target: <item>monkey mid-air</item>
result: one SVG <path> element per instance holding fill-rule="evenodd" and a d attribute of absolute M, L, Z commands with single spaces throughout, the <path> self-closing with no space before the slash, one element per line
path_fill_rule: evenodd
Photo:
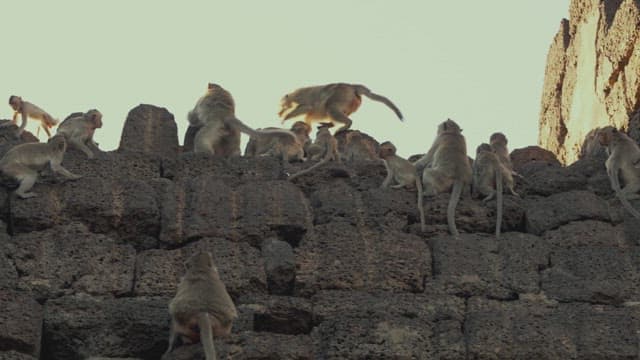
<path fill-rule="evenodd" d="M 640 191 L 640 148 L 634 140 L 622 132 L 611 126 L 607 126 L 598 132 L 598 139 L 601 145 L 606 147 L 609 155 L 605 163 L 607 173 L 611 183 L 612 188 L 624 207 L 636 218 L 640 219 L 640 212 L 631 205 L 628 200 L 639 198 L 638 192 Z M 625 186 L 621 188 L 619 177 L 623 179 Z"/>
<path fill-rule="evenodd" d="M 449 119 L 438 126 L 437 136 L 427 154 L 414 163 L 417 169 L 424 169 L 422 175 L 423 189 L 426 196 L 451 191 L 447 212 L 447 220 L 450 232 L 453 236 L 458 236 L 455 220 L 455 210 L 463 189 L 471 183 L 472 177 L 472 170 L 466 152 L 466 142 L 461 129 L 453 120 Z"/>
<path fill-rule="evenodd" d="M 379 156 L 383 161 L 387 171 L 387 175 L 380 187 L 386 188 L 390 186 L 393 188 L 416 188 L 418 193 L 417 200 L 417 204 L 420 216 L 421 231 L 426 231 L 423 201 L 423 190 L 420 178 L 417 174 L 415 166 L 411 162 L 396 155 L 396 148 L 391 142 L 387 141 L 380 145 Z"/>
<path fill-rule="evenodd" d="M 12 95 L 9 99 L 9 104 L 14 111 L 12 121 L 1 125 L 0 126 L 1 127 L 9 126 L 16 123 L 18 115 L 20 114 L 22 120 L 18 130 L 15 136 L 20 137 L 26 126 L 28 116 L 41 122 L 41 126 L 44 130 L 49 138 L 51 138 L 51 134 L 49 130 L 58 123 L 58 120 L 54 119 L 51 115 L 37 106 L 27 101 L 22 100 L 22 98 L 18 96 Z"/>
<path fill-rule="evenodd" d="M 65 136 L 65 138 L 70 146 L 78 149 L 85 153 L 90 160 L 95 157 L 93 150 L 99 150 L 97 145 L 93 139 L 95 129 L 102 127 L 102 114 L 97 110 L 93 109 L 83 113 L 79 113 L 73 114 L 66 118 L 58 127 L 56 134 Z"/>
<path fill-rule="evenodd" d="M 497 212 L 495 233 L 498 239 L 500 236 L 503 213 L 503 186 L 504 184 L 513 196 L 519 196 L 513 189 L 514 183 L 512 174 L 510 169 L 501 161 L 499 156 L 489 144 L 483 143 L 477 147 L 475 159 L 473 163 L 473 191 L 474 195 L 486 196 L 481 200 L 485 203 L 495 197 L 497 202 Z"/>
<path fill-rule="evenodd" d="M 217 358 L 212 337 L 226 336 L 230 334 L 233 321 L 238 316 L 235 306 L 219 276 L 218 271 L 209 252 L 200 252 L 190 257 L 185 263 L 186 271 L 178 286 L 177 293 L 168 306 L 171 317 L 171 324 L 169 345 L 165 355 L 172 351 L 178 334 L 186 341 L 184 342 L 194 343 L 200 340 L 204 349 L 206 360 L 213 360 Z"/>
<path fill-rule="evenodd" d="M 403 117 L 400 111 L 390 100 L 383 96 L 374 93 L 364 86 L 360 85 L 341 83 L 334 83 L 332 84 L 300 88 L 284 96 L 281 100 L 281 109 L 278 114 L 282 119 L 283 124 L 286 120 L 305 114 L 305 123 L 310 124 L 315 121 L 321 121 L 328 118 L 335 122 L 341 123 L 344 125 L 336 131 L 339 132 L 349 129 L 352 123 L 349 115 L 355 112 L 359 107 L 362 101 L 362 94 L 373 100 L 382 102 L 394 111 L 398 118 L 402 121 Z"/>
<path fill-rule="evenodd" d="M 64 137 L 60 135 L 56 135 L 50 139 L 47 143 L 26 143 L 14 146 L 0 159 L 0 171 L 4 174 L 15 179 L 20 183 L 16 193 L 20 198 L 28 198 L 38 196 L 34 193 L 29 191 L 34 185 L 40 171 L 49 165 L 54 172 L 59 173 L 69 179 L 74 180 L 82 176 L 71 173 L 61 165 L 66 148 L 66 142 Z"/>

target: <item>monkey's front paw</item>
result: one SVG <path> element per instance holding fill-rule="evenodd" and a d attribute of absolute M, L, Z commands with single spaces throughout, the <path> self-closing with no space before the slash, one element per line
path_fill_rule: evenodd
<path fill-rule="evenodd" d="M 39 196 L 36 193 L 32 192 L 28 192 L 26 193 L 21 194 L 15 193 L 22 199 L 26 199 L 35 197 Z"/>

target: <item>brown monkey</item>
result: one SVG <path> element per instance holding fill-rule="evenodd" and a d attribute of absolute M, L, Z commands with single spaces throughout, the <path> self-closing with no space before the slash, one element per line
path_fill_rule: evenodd
<path fill-rule="evenodd" d="M 49 138 L 51 138 L 51 134 L 49 130 L 58 123 L 58 120 L 54 119 L 51 115 L 34 104 L 27 101 L 22 100 L 22 98 L 18 96 L 12 95 L 9 99 L 9 104 L 14 111 L 13 117 L 11 122 L 0 125 L 0 127 L 8 126 L 17 123 L 17 118 L 20 113 L 22 120 L 18 130 L 15 136 L 19 137 L 25 129 L 28 116 L 41 122 L 41 126 L 44 130 Z"/>
<path fill-rule="evenodd" d="M 447 212 L 447 220 L 450 232 L 454 236 L 459 235 L 455 222 L 455 210 L 463 189 L 471 183 L 472 171 L 466 152 L 466 142 L 461 129 L 453 120 L 449 119 L 439 125 L 436 138 L 428 152 L 414 164 L 418 170 L 423 169 L 422 177 L 424 193 L 428 195 L 451 191 Z"/>
<path fill-rule="evenodd" d="M 305 157 L 306 155 L 306 151 L 308 147 L 312 142 L 310 136 L 311 130 L 311 126 L 303 121 L 296 121 L 292 126 L 290 130 L 295 134 L 301 144 L 302 144 L 305 151 Z"/>
<path fill-rule="evenodd" d="M 483 143 L 477 147 L 475 160 L 473 164 L 473 191 L 475 196 L 485 196 L 481 202 L 485 203 L 495 197 L 497 202 L 496 238 L 500 237 L 501 228 L 503 213 L 503 186 L 505 185 L 512 195 L 519 196 L 513 189 L 514 183 L 511 171 L 500 160 L 498 155 L 489 144 Z"/>
<path fill-rule="evenodd" d="M 337 141 L 333 135 L 331 134 L 329 130 L 333 125 L 332 123 L 322 123 L 318 128 L 318 129 L 314 143 L 309 146 L 308 150 L 310 160 L 316 160 L 321 159 L 319 162 L 310 167 L 292 175 L 288 179 L 290 180 L 310 172 L 311 171 L 331 160 L 341 162 L 339 153 L 338 152 L 338 146 Z"/>
<path fill-rule="evenodd" d="M 199 99 L 193 110 L 188 113 L 188 120 L 191 126 L 200 128 L 197 132 L 194 139 L 194 152 L 198 153 L 202 152 L 211 154 L 215 154 L 217 149 L 224 145 L 233 149 L 230 155 L 240 155 L 239 140 L 239 132 L 243 132 L 253 137 L 267 136 L 278 137 L 289 137 L 295 139 L 295 135 L 290 132 L 284 131 L 257 131 L 248 126 L 235 117 L 235 104 L 233 98 L 229 92 L 217 84 L 209 83 L 207 93 Z M 285 154 L 285 150 L 281 150 L 281 154 Z"/>
<path fill-rule="evenodd" d="M 601 145 L 607 148 L 608 157 L 605 164 L 612 188 L 623 205 L 633 216 L 640 219 L 640 212 L 632 207 L 628 200 L 636 199 L 640 196 L 637 194 L 640 189 L 640 167 L 637 166 L 640 161 L 640 148 L 636 142 L 624 133 L 611 126 L 607 126 L 600 130 L 598 134 L 598 139 Z M 621 190 L 619 175 L 623 179 L 625 186 Z"/>
<path fill-rule="evenodd" d="M 233 320 L 238 317 L 235 306 L 219 276 L 218 271 L 209 252 L 202 252 L 191 256 L 185 263 L 186 272 L 178 286 L 177 293 L 169 304 L 169 310 L 171 317 L 171 324 L 169 345 L 165 355 L 173 349 L 178 334 L 187 338 L 194 342 L 200 339 L 204 349 L 206 360 L 213 360 L 217 358 L 213 342 L 213 337 L 230 335 Z"/>
<path fill-rule="evenodd" d="M 252 137 L 247 144 L 245 151 L 245 156 L 275 156 L 280 158 L 284 161 L 294 160 L 299 161 L 304 161 L 304 145 L 309 140 L 308 131 L 308 126 L 303 122 L 296 122 L 290 131 L 277 128 L 267 128 L 260 131 L 261 135 L 257 137 Z"/>
<path fill-rule="evenodd" d="M 342 155 L 345 161 L 358 161 L 375 160 L 379 159 L 379 155 L 376 152 L 372 143 L 365 140 L 360 131 L 354 130 L 356 131 L 350 131 L 346 133 L 344 146 Z"/>
<path fill-rule="evenodd" d="M 490 137 L 490 145 L 494 152 L 498 157 L 501 163 L 510 171 L 512 176 L 523 178 L 522 176 L 513 169 L 513 165 L 510 157 L 508 147 L 507 148 L 508 141 L 505 135 L 500 132 L 495 132 Z"/>
<path fill-rule="evenodd" d="M 15 179 L 20 183 L 16 193 L 20 198 L 28 198 L 37 196 L 37 194 L 29 191 L 34 185 L 40 171 L 49 165 L 54 172 L 59 173 L 69 179 L 74 180 L 82 177 L 72 173 L 66 169 L 61 164 L 66 148 L 66 142 L 64 136 L 56 135 L 49 140 L 48 143 L 29 143 L 21 144 L 11 148 L 0 160 L 0 171 L 6 175 Z"/>
<path fill-rule="evenodd" d="M 341 132 L 350 128 L 352 121 L 348 116 L 358 109 L 362 101 L 361 97 L 364 95 L 375 101 L 382 102 L 394 111 L 398 118 L 402 121 L 403 117 L 399 109 L 387 98 L 372 92 L 363 85 L 340 83 L 334 83 L 332 84 L 300 88 L 284 96 L 281 100 L 281 109 L 278 115 L 283 118 L 282 123 L 287 120 L 305 114 L 305 123 L 310 124 L 314 121 L 321 121 L 329 117 L 333 121 L 344 124 L 337 132 Z"/>
<path fill-rule="evenodd" d="M 379 156 L 383 161 L 388 174 L 380 187 L 386 188 L 390 186 L 392 188 L 416 188 L 418 193 L 417 204 L 420 215 L 420 222 L 422 231 L 426 230 L 423 202 L 423 190 L 420 178 L 417 174 L 415 166 L 407 160 L 396 155 L 396 148 L 391 142 L 387 141 L 380 145 Z M 390 185 L 393 181 L 394 185 Z"/>
<path fill-rule="evenodd" d="M 91 148 L 98 150 L 98 146 L 93 139 L 95 129 L 102 127 L 102 115 L 97 109 L 92 109 L 84 113 L 80 113 L 79 115 L 73 114 L 66 118 L 59 126 L 56 134 L 63 135 L 69 144 L 69 145 L 78 149 L 85 153 L 90 160 L 95 157 L 94 153 Z"/>

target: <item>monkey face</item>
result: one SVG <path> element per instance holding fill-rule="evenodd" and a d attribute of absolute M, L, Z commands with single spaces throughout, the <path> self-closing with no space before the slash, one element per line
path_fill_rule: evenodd
<path fill-rule="evenodd" d="M 479 145 L 476 150 L 476 154 L 480 154 L 481 152 L 485 152 L 485 151 L 489 152 L 493 152 L 493 150 L 489 144 L 483 143 Z"/>
<path fill-rule="evenodd" d="M 379 152 L 379 156 L 384 159 L 390 156 L 391 156 L 395 155 L 396 151 L 396 147 L 390 142 L 389 141 L 382 143 L 380 146 Z"/>
<path fill-rule="evenodd" d="M 617 129 L 611 126 L 607 126 L 599 130 L 597 134 L 598 140 L 601 146 L 607 146 L 612 142 L 614 134 L 617 132 Z"/>
<path fill-rule="evenodd" d="M 279 117 L 283 117 L 293 110 L 293 108 L 298 105 L 297 104 L 291 100 L 288 94 L 283 97 L 282 98 L 280 102 L 280 108 L 281 108 L 278 114 Z"/>
<path fill-rule="evenodd" d="M 292 125 L 291 130 L 292 131 L 297 134 L 304 134 L 309 135 L 311 131 L 311 127 L 309 125 L 302 121 L 297 121 Z"/>
<path fill-rule="evenodd" d="M 102 120 L 102 115 L 99 111 L 94 109 L 87 112 L 87 116 L 93 125 L 94 128 L 100 128 L 102 127 L 102 123 L 101 118 Z"/>
<path fill-rule="evenodd" d="M 22 101 L 21 97 L 12 95 L 9 100 L 9 104 L 13 109 L 15 111 L 20 111 Z"/>

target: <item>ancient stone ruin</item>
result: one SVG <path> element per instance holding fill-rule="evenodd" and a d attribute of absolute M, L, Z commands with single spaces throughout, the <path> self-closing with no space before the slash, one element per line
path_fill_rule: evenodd
<path fill-rule="evenodd" d="M 640 140 L 640 5 L 637 0 L 572 0 L 569 11 L 570 19 L 563 20 L 548 53 L 540 117 L 539 145 L 557 155 L 562 164 L 570 164 L 579 158 L 585 137 L 595 128 L 611 125 L 625 129 L 636 141 Z"/>
<path fill-rule="evenodd" d="M 168 300 L 173 296 L 187 256 L 199 250 L 210 250 L 240 314 L 230 338 L 215 341 L 221 359 L 483 359 L 506 358 L 555 359 L 612 359 L 639 357 L 640 307 L 640 223 L 625 212 L 611 192 L 601 156 L 586 158 L 564 168 L 552 153 L 536 147 L 514 150 L 511 156 L 517 171 L 525 177 L 515 187 L 522 197 L 505 196 L 504 235 L 498 240 L 494 237 L 495 205 L 464 197 L 456 210 L 460 238 L 449 237 L 446 224 L 447 194 L 426 200 L 427 232 L 421 233 L 413 191 L 380 188 L 386 170 L 379 161 L 367 161 L 330 164 L 291 183 L 286 176 L 304 164 L 283 164 L 275 158 L 219 158 L 181 151 L 174 117 L 164 109 L 144 104 L 129 112 L 117 151 L 99 153 L 92 161 L 76 150 L 67 151 L 63 165 L 84 178 L 66 182 L 46 173 L 33 189 L 40 196 L 22 201 L 0 187 L 3 220 L 0 243 L 0 359 L 159 359 L 167 346 L 169 330 Z M 201 344 L 177 347 L 167 359 L 204 359 Z M 16 143 L 8 129 L 0 135 L 0 153 Z"/>

